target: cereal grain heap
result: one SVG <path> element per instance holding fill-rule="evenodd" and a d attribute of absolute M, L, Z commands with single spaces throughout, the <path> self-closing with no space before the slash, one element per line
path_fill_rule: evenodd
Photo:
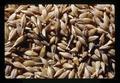
<path fill-rule="evenodd" d="M 31 4 L 25 5 L 19 5 L 9 4 L 5 6 L 5 23 L 4 21 L 5 35 L 5 78 L 12 79 L 17 78 L 22 79 L 49 79 L 58 78 L 56 79 L 65 78 L 69 78 L 67 79 L 76 78 L 82 79 L 89 78 L 107 78 L 107 79 L 115 77 L 115 21 L 115 9 L 114 5 L 110 4 L 96 4 L 92 5 L 84 4 L 48 4 L 44 5 L 40 4 L 36 5 Z"/>

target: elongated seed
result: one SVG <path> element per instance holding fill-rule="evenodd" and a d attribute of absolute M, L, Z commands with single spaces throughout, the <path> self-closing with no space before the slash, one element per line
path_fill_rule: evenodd
<path fill-rule="evenodd" d="M 74 78 L 75 74 L 75 70 L 73 68 L 72 72 L 71 70 L 68 76 L 68 78 Z"/>
<path fill-rule="evenodd" d="M 43 46 L 41 50 L 39 55 L 42 57 L 46 56 L 45 55 L 46 50 L 46 46 Z"/>
<path fill-rule="evenodd" d="M 72 65 L 68 63 L 64 63 L 63 66 L 65 68 L 73 68 L 73 65 Z"/>
<path fill-rule="evenodd" d="M 10 76 L 12 79 L 16 77 L 17 75 L 17 69 L 13 69 L 11 72 L 11 75 Z"/>
<path fill-rule="evenodd" d="M 59 52 L 59 54 L 66 58 L 73 58 L 73 57 L 70 53 L 64 52 Z"/>
<path fill-rule="evenodd" d="M 64 72 L 57 78 L 61 79 L 64 78 L 68 75 L 70 71 L 68 70 Z"/>
<path fill-rule="evenodd" d="M 39 55 L 35 52 L 31 50 L 27 50 L 25 53 L 26 55 L 31 56 L 37 56 Z"/>
<path fill-rule="evenodd" d="M 61 69 L 57 70 L 54 76 L 55 77 L 56 77 L 62 74 L 64 70 L 65 69 Z"/>
<path fill-rule="evenodd" d="M 25 68 L 25 67 L 22 63 L 18 62 L 13 62 L 13 65 L 18 68 Z"/>

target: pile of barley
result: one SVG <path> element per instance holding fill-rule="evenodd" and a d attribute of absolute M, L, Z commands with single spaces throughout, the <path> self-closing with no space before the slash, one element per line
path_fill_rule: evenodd
<path fill-rule="evenodd" d="M 35 5 L 31 4 L 25 5 L 19 5 L 9 4 L 5 6 L 5 63 L 5 78 L 10 79 L 16 78 L 33 79 L 47 79 L 58 78 L 56 79 L 65 78 L 77 78 L 81 79 L 90 78 L 108 78 L 106 79 L 113 78 L 115 75 L 115 23 L 114 25 L 115 17 L 115 9 L 114 5 L 110 4 L 94 4 L 90 5 L 86 4 L 52 4 L 40 5 L 42 4 Z"/>

